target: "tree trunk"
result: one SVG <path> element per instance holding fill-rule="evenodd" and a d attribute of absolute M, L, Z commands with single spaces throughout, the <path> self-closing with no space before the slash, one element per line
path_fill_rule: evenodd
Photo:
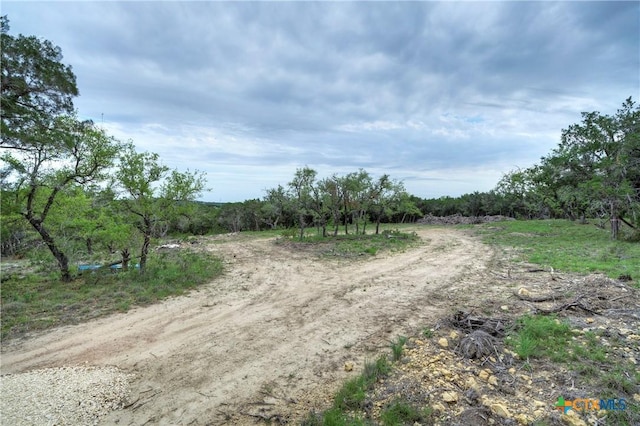
<path fill-rule="evenodd" d="M 611 238 L 615 240 L 619 239 L 618 238 L 619 230 L 619 223 L 613 201 L 611 204 Z"/>
<path fill-rule="evenodd" d="M 28 221 L 39 234 L 43 240 L 58 263 L 61 273 L 61 280 L 64 282 L 70 282 L 72 279 L 69 269 L 69 262 L 68 258 L 59 248 L 56 244 L 53 238 L 44 227 L 40 221 L 32 217 L 27 217 Z"/>
<path fill-rule="evenodd" d="M 304 237 L 304 233 L 305 225 L 304 215 L 300 215 L 299 218 L 300 233 L 299 237 L 300 241 L 303 241 Z"/>
<path fill-rule="evenodd" d="M 344 221 L 345 235 L 348 235 L 348 214 L 346 204 L 345 206 L 344 217 Z"/>
<path fill-rule="evenodd" d="M 122 261 L 122 270 L 126 272 L 127 270 L 128 272 L 128 267 L 130 259 L 130 253 L 128 248 L 126 248 L 121 251 Z"/>
<path fill-rule="evenodd" d="M 143 228 L 143 244 L 141 249 L 140 260 L 140 272 L 143 273 L 145 272 L 147 259 L 150 243 L 151 231 L 152 233 L 151 222 L 147 216 L 143 218 L 144 223 Z"/>
<path fill-rule="evenodd" d="M 92 245 L 92 240 L 90 237 L 86 239 L 86 245 L 89 256 L 93 254 Z"/>
<path fill-rule="evenodd" d="M 611 238 L 615 240 L 619 239 L 618 238 L 619 232 L 619 221 L 616 217 L 612 217 L 611 220 Z"/>

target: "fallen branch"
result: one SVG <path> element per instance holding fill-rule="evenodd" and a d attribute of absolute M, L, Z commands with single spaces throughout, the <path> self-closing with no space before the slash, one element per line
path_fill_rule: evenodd
<path fill-rule="evenodd" d="M 557 313 L 568 309 L 575 308 L 579 308 L 585 311 L 596 315 L 600 315 L 599 313 L 591 309 L 584 305 L 581 301 L 584 297 L 583 294 L 572 301 L 559 306 L 555 307 L 551 309 L 545 309 L 534 307 L 537 313 L 548 314 Z"/>
<path fill-rule="evenodd" d="M 520 299 L 521 300 L 529 302 L 533 302 L 535 303 L 556 300 L 556 297 L 553 295 L 547 295 L 535 297 L 529 296 L 527 296 L 523 294 L 519 294 L 518 292 L 514 292 L 514 295 Z"/>
<path fill-rule="evenodd" d="M 628 226 L 632 228 L 633 229 L 637 229 L 636 226 L 633 225 L 624 219 L 625 218 L 620 217 L 619 219 Z"/>

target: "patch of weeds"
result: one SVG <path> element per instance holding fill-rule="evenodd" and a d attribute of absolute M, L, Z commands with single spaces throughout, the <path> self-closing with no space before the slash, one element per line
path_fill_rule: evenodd
<path fill-rule="evenodd" d="M 33 273 L 24 279 L 18 276 L 10 278 L 2 283 L 1 301 L 2 307 L 2 339 L 13 337 L 31 331 L 44 329 L 59 325 L 74 324 L 84 320 L 118 311 L 125 312 L 134 306 L 149 304 L 170 296 L 179 295 L 211 280 L 222 273 L 222 262 L 218 259 L 206 254 L 188 252 L 184 253 L 168 253 L 150 258 L 145 273 L 141 274 L 138 270 L 122 271 L 115 274 L 108 271 L 97 271 L 78 276 L 73 282 L 68 283 L 60 282 L 58 275 Z"/>
<path fill-rule="evenodd" d="M 432 338 L 434 335 L 434 333 L 432 329 L 428 327 L 424 327 L 422 331 L 422 335 L 427 338 Z"/>
<path fill-rule="evenodd" d="M 358 416 L 351 415 L 335 407 L 321 413 L 310 413 L 301 423 L 302 426 L 364 426 L 367 424 Z"/>
<path fill-rule="evenodd" d="M 530 357 L 541 357 L 546 356 L 555 362 L 563 361 L 567 359 L 568 355 L 566 348 L 573 334 L 570 327 L 567 323 L 559 321 L 555 316 L 535 316 L 527 315 L 520 318 L 517 322 L 514 331 L 508 335 L 505 341 L 522 359 L 527 359 Z"/>
<path fill-rule="evenodd" d="M 607 361 L 607 352 L 604 346 L 599 343 L 597 335 L 591 331 L 587 331 L 584 335 L 584 344 L 577 342 L 573 342 L 570 348 L 571 354 L 571 360 L 576 361 L 581 361 L 588 360 L 601 363 Z"/>
<path fill-rule="evenodd" d="M 366 396 L 366 391 L 370 389 L 379 379 L 386 376 L 389 372 L 391 367 L 385 357 L 381 357 L 374 363 L 367 362 L 361 375 L 346 382 L 336 395 L 334 399 L 334 407 L 343 410 L 356 410 L 361 409 Z"/>
<path fill-rule="evenodd" d="M 412 425 L 416 423 L 425 422 L 430 418 L 433 411 L 429 406 L 421 410 L 409 403 L 398 399 L 386 407 L 380 414 L 380 419 L 384 426 L 399 426 L 407 424 Z"/>
<path fill-rule="evenodd" d="M 402 356 L 404 348 L 405 343 L 406 345 L 407 338 L 404 336 L 398 336 L 397 340 L 396 342 L 392 342 L 391 345 L 393 360 L 396 361 L 400 360 Z"/>
<path fill-rule="evenodd" d="M 629 364 L 627 365 L 615 365 L 612 370 L 600 375 L 597 380 L 598 385 L 619 395 L 620 391 L 630 395 L 631 395 L 637 392 L 637 387 L 640 380 L 640 373 L 635 368 L 635 366 Z M 635 374 L 630 373 L 635 371 Z"/>

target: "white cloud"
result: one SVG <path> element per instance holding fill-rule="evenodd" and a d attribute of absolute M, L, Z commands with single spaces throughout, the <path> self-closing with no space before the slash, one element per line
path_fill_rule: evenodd
<path fill-rule="evenodd" d="M 296 168 L 309 165 L 325 175 L 354 171 L 362 167 L 373 173 L 389 173 L 395 178 L 406 178 L 406 187 L 420 197 L 491 189 L 503 173 L 517 166 L 530 166 L 559 142 L 561 129 L 580 120 L 580 111 L 614 112 L 625 98 L 640 95 L 639 5 L 633 2 L 506 2 L 486 3 L 432 2 L 359 3 L 321 2 L 60 2 L 40 3 L 5 1 L 2 6 L 10 21 L 12 33 L 37 34 L 61 46 L 65 61 L 74 66 L 81 95 L 75 102 L 81 116 L 101 122 L 119 139 L 131 139 L 140 149 L 158 152 L 168 166 L 204 170 L 214 191 L 204 197 L 225 202 L 263 196 L 263 189 L 289 181 Z"/>

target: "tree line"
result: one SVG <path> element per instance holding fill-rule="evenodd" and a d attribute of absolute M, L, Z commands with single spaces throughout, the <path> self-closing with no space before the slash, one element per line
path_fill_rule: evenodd
<path fill-rule="evenodd" d="M 34 245 L 44 246 L 57 262 L 63 281 L 71 281 L 70 259 L 84 259 L 98 253 L 117 255 L 125 270 L 134 259 L 144 273 L 152 239 L 173 232 L 196 234 L 272 229 L 296 229 L 297 238 L 303 238 L 308 227 L 325 237 L 345 233 L 365 234 L 370 227 L 378 234 L 380 224 L 412 222 L 426 215 L 443 216 L 458 214 L 469 216 L 502 215 L 520 218 L 605 218 L 610 222 L 612 237 L 617 238 L 621 224 L 637 229 L 640 224 L 640 108 L 630 97 L 613 116 L 597 112 L 583 113 L 582 121 L 562 131 L 560 144 L 536 165 L 506 173 L 493 190 L 435 199 L 423 199 L 407 193 L 403 183 L 386 174 L 376 177 L 362 169 L 347 174 L 320 178 L 315 170 L 306 166 L 297 170 L 289 183 L 266 190 L 263 198 L 236 203 L 214 204 L 194 201 L 206 189 L 205 173 L 173 170 L 163 165 L 157 153 L 137 152 L 131 141 L 123 142 L 109 135 L 93 122 L 79 119 L 72 102 L 79 93 L 71 66 L 63 65 L 61 50 L 49 41 L 30 36 L 10 36 L 8 18 L 1 17 L 2 68 L 0 141 L 1 240 L 2 255 L 14 254 Z"/>
<path fill-rule="evenodd" d="M 374 233 L 379 233 L 380 224 L 384 222 L 400 222 L 413 221 L 423 215 L 417 207 L 401 181 L 395 180 L 386 174 L 376 178 L 363 169 L 341 176 L 335 174 L 327 178 L 319 179 L 315 170 L 306 166 L 296 170 L 292 180 L 284 186 L 282 185 L 266 190 L 264 198 L 222 205 L 217 214 L 217 224 L 231 232 L 284 228 L 298 228 L 298 238 L 303 239 L 306 228 L 315 228 L 318 234 L 323 236 L 336 235 L 341 231 L 347 234 L 351 231 L 357 234 L 365 234 L 368 224 L 375 227 Z"/>

